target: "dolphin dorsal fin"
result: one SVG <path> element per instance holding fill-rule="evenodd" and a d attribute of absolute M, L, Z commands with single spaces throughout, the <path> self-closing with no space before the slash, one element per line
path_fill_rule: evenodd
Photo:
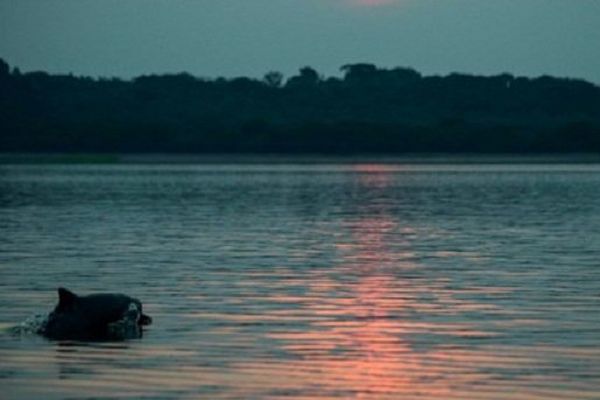
<path fill-rule="evenodd" d="M 60 309 L 68 308 L 69 307 L 74 303 L 77 298 L 77 295 L 65 288 L 60 287 L 58 290 L 59 302 L 57 307 Z"/>

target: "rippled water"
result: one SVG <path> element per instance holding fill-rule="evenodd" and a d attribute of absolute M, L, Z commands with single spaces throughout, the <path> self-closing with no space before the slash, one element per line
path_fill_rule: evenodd
<path fill-rule="evenodd" d="M 7 328 L 54 306 L 57 286 L 65 286 L 79 293 L 123 292 L 140 298 L 154 321 L 142 339 L 111 343 L 52 342 L 33 335 L 0 334 L 0 397 L 33 399 L 74 398 L 339 399 L 600 399 L 600 165 L 434 165 L 366 164 L 304 165 L 217 165 L 0 166 L 0 326 Z"/>

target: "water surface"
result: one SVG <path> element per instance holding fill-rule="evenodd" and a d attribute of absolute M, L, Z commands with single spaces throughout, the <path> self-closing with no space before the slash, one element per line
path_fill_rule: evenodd
<path fill-rule="evenodd" d="M 54 306 L 58 285 L 84 294 L 99 291 L 123 292 L 140 298 L 154 322 L 142 339 L 111 343 L 52 342 L 35 336 L 0 334 L 0 387 L 5 398 L 33 399 L 86 398 L 335 399 L 600 399 L 600 165 L 290 164 L 113 165 L 0 165 L 0 326 L 7 327 Z"/>

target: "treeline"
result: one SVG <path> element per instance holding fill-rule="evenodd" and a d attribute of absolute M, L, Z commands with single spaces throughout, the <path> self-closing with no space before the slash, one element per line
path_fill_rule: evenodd
<path fill-rule="evenodd" d="M 382 69 L 370 64 L 353 64 L 342 67 L 342 77 L 323 77 L 310 67 L 302 68 L 298 74 L 286 79 L 278 72 L 269 72 L 263 79 L 235 78 L 204 79 L 185 74 L 143 76 L 130 80 L 51 75 L 44 72 L 22 73 L 0 59 L 0 152 L 161 152 L 214 153 L 328 153 L 477 152 L 481 153 L 600 152 L 600 87 L 581 80 L 542 77 L 533 79 L 505 74 L 488 77 L 454 74 L 446 76 L 424 76 L 410 68 Z"/>

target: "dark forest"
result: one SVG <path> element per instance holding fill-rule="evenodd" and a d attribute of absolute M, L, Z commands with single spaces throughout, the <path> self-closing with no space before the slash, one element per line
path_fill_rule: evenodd
<path fill-rule="evenodd" d="M 54 75 L 43 72 L 22 73 L 0 59 L 0 152 L 179 153 L 272 153 L 295 154 L 312 153 L 331 154 L 376 153 L 543 153 L 600 152 L 600 87 L 582 80 L 549 77 L 529 78 L 506 74 L 482 77 L 455 73 L 445 76 L 424 76 L 410 68 L 381 69 L 371 64 L 352 64 L 341 67 L 342 77 L 324 77 L 310 67 L 301 68 L 298 74 L 287 79 L 277 72 L 269 72 L 262 79 L 238 78 L 198 78 L 185 73 L 143 76 L 130 80 Z"/>

